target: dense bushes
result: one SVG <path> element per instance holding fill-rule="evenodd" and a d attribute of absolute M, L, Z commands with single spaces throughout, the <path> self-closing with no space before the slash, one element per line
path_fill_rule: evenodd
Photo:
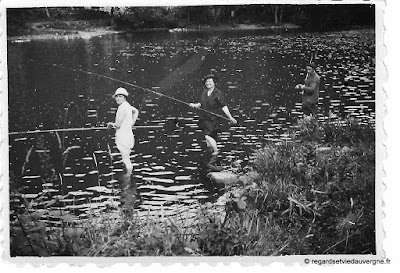
<path fill-rule="evenodd" d="M 145 7 L 134 7 L 125 9 L 123 13 L 121 12 L 115 15 L 114 22 L 116 29 L 120 29 L 131 30 L 140 29 L 163 28 L 174 28 L 178 26 L 178 19 L 174 17 L 174 13 L 170 10 L 165 8 L 157 7 L 153 8 Z"/>
<path fill-rule="evenodd" d="M 41 21 L 68 20 L 108 20 L 114 22 L 113 26 L 118 29 L 130 29 L 169 28 L 205 25 L 229 25 L 242 23 L 259 24 L 264 26 L 271 25 L 274 21 L 273 5 L 242 5 L 240 6 L 188 6 L 166 7 L 125 7 L 120 8 L 114 7 L 93 7 L 89 8 L 77 7 L 47 8 L 21 9 L 7 9 L 7 31 L 9 36 L 23 34 L 28 31 L 26 23 Z M 321 30 L 346 28 L 360 25 L 374 27 L 374 5 L 281 5 L 283 22 L 296 24 L 304 27 Z"/>

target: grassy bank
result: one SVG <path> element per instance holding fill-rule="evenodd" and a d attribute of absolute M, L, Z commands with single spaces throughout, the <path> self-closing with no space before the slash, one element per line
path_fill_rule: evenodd
<path fill-rule="evenodd" d="M 291 141 L 268 144 L 254 152 L 251 165 L 233 170 L 241 177 L 241 183 L 227 187 L 225 193 L 216 203 L 194 204 L 190 207 L 178 206 L 174 215 L 167 216 L 161 209 L 159 214 L 139 213 L 132 209 L 118 209 L 102 213 L 95 217 L 77 222 L 67 214 L 45 211 L 31 211 L 21 208 L 18 217 L 11 222 L 11 256 L 25 255 L 130 256 L 169 255 L 219 255 L 223 256 L 244 255 L 345 254 L 375 254 L 375 129 L 372 124 L 364 124 L 354 119 L 320 122 L 313 119 L 302 119 L 291 133 Z M 58 219 L 61 224 L 51 228 L 45 220 L 50 217 Z"/>

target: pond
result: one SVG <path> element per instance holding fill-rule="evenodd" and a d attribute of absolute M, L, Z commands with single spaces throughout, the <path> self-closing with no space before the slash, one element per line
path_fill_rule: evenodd
<path fill-rule="evenodd" d="M 111 95 L 120 85 L 130 92 L 129 102 L 141 111 L 136 125 L 158 125 L 162 128 L 135 129 L 136 144 L 131 157 L 135 165 L 132 177 L 122 180 L 123 166 L 114 142 L 113 131 L 101 130 L 76 131 L 63 133 L 25 134 L 9 135 L 10 180 L 21 187 L 20 192 L 38 208 L 55 196 L 63 196 L 62 209 L 75 211 L 77 217 L 84 218 L 91 212 L 102 211 L 110 205 L 119 204 L 130 191 L 123 188 L 134 186 L 141 200 L 135 205 L 141 210 L 157 212 L 161 207 L 167 209 L 171 206 L 189 206 L 194 203 L 215 200 L 222 192 L 221 187 L 206 177 L 210 161 L 201 132 L 197 125 L 199 111 L 168 97 L 188 102 L 197 102 L 203 88 L 202 78 L 211 72 L 218 76 L 217 87 L 225 93 L 230 111 L 239 123 L 231 126 L 224 120 L 219 140 L 220 153 L 213 164 L 220 166 L 246 166 L 253 151 L 267 142 L 287 138 L 287 130 L 294 125 L 301 114 L 301 95 L 293 87 L 305 79 L 305 65 L 312 59 L 318 67 L 317 72 L 321 77 L 319 112 L 319 119 L 353 116 L 373 123 L 375 115 L 375 30 L 358 30 L 337 32 L 305 33 L 296 31 L 277 33 L 267 30 L 182 32 L 178 33 L 156 32 L 126 33 L 88 39 L 63 39 L 43 41 L 13 42 L 8 44 L 9 112 L 9 132 L 16 132 L 41 129 L 99 127 L 114 119 L 117 106 Z M 11 212 L 20 202 L 11 194 Z M 150 91 L 165 94 L 160 96 Z"/>

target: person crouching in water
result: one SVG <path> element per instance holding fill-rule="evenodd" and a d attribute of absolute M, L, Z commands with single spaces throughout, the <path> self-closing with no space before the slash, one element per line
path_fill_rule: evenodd
<path fill-rule="evenodd" d="M 220 90 L 215 87 L 215 81 L 216 77 L 212 74 L 208 74 L 203 80 L 203 82 L 206 88 L 201 94 L 199 103 L 190 103 L 189 105 L 194 108 L 201 108 L 208 111 L 213 112 L 217 111 L 218 109 L 222 109 L 222 110 L 232 123 L 236 124 L 237 122 L 231 115 L 229 110 L 225 102 L 224 94 Z M 220 129 L 220 118 L 216 116 L 206 112 L 202 111 L 200 115 L 199 125 L 200 129 L 202 129 L 205 136 L 207 147 L 211 147 L 213 151 L 212 154 L 214 155 L 218 154 L 217 141 L 216 143 L 217 134 Z"/>
<path fill-rule="evenodd" d="M 302 90 L 302 102 L 303 114 L 307 116 L 311 115 L 316 116 L 318 111 L 317 104 L 318 106 L 319 90 L 320 80 L 320 76 L 316 73 L 314 64 L 311 63 L 306 65 L 307 76 L 306 76 L 304 84 L 297 84 L 295 89 Z"/>
<path fill-rule="evenodd" d="M 131 174 L 133 169 L 133 165 L 130 160 L 130 153 L 134 146 L 135 141 L 133 132 L 132 128 L 138 118 L 139 112 L 136 108 L 130 105 L 127 101 L 128 93 L 126 89 L 119 87 L 115 92 L 113 96 L 118 105 L 119 105 L 116 114 L 115 122 L 109 122 L 107 125 L 109 129 L 111 127 L 116 129 L 115 140 L 117 147 L 120 152 L 122 157 L 122 161 L 127 169 L 127 174 Z"/>

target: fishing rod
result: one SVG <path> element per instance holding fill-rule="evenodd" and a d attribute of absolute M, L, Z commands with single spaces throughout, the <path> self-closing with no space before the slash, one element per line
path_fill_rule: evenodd
<path fill-rule="evenodd" d="M 190 107 L 190 104 L 186 102 L 181 100 L 164 94 L 150 89 L 148 88 L 143 87 L 124 81 L 114 78 L 96 73 L 79 69 L 76 69 L 59 65 L 54 64 L 50 64 L 40 63 L 36 62 L 36 63 L 55 67 L 69 70 L 95 76 L 103 78 L 121 83 L 140 89 L 151 92 L 160 96 L 163 96 L 173 100 L 177 102 L 182 103 Z M 202 108 L 196 108 L 205 112 L 223 119 L 230 121 L 228 118 Z M 33 60 L 29 60 L 32 61 L 33 63 Z"/>
<path fill-rule="evenodd" d="M 16 132 L 9 132 L 9 135 L 14 135 L 29 134 L 44 133 L 61 132 L 80 131 L 99 130 L 104 130 L 109 128 L 107 127 L 102 126 L 102 127 L 74 128 L 59 129 L 39 130 L 28 131 Z M 163 128 L 163 126 L 161 125 L 145 125 L 143 126 L 132 126 L 132 129 L 152 129 Z"/>

